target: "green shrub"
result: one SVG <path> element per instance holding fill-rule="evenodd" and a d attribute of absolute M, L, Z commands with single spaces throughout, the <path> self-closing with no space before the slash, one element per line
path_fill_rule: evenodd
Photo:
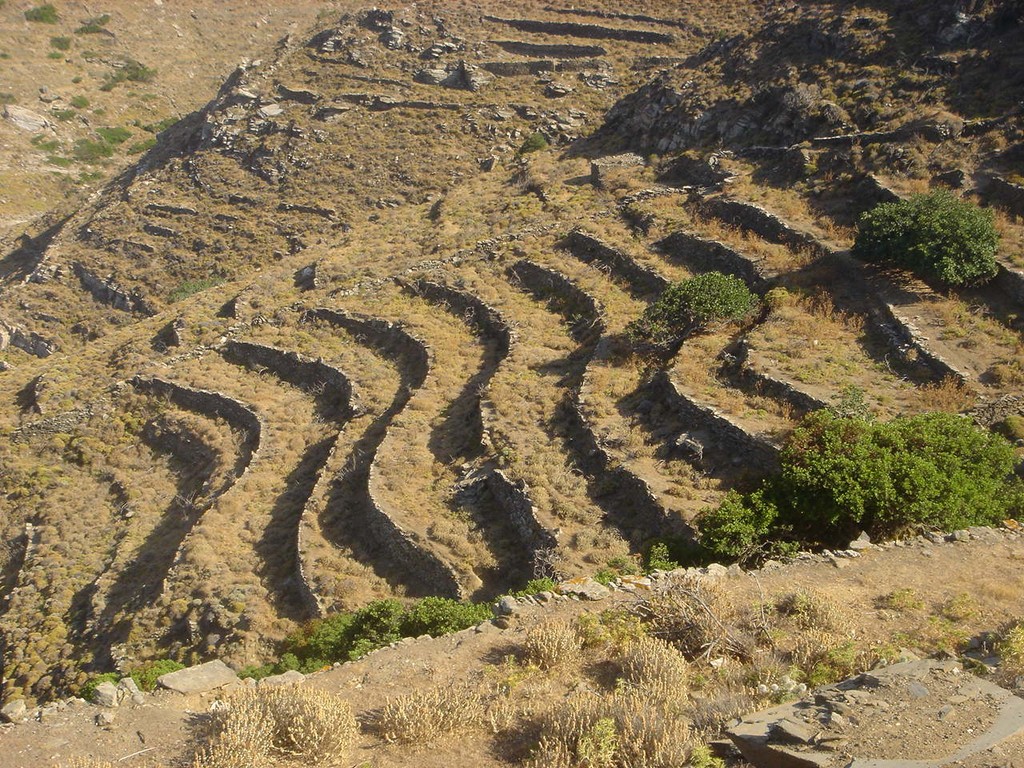
<path fill-rule="evenodd" d="M 61 121 L 69 121 L 75 118 L 77 114 L 75 110 L 71 109 L 59 109 L 53 111 L 51 114 L 57 119 Z"/>
<path fill-rule="evenodd" d="M 102 32 L 104 28 L 111 18 L 109 14 L 103 14 L 89 19 L 81 26 L 75 30 L 76 34 L 96 34 Z"/>
<path fill-rule="evenodd" d="M 189 280 L 182 283 L 168 294 L 167 301 L 173 303 L 182 300 L 209 288 L 217 286 L 223 282 L 222 278 L 211 277 Z"/>
<path fill-rule="evenodd" d="M 865 261 L 899 266 L 946 285 L 965 285 L 981 283 L 995 276 L 997 269 L 995 257 L 999 237 L 994 225 L 993 214 L 957 197 L 949 191 L 941 190 L 925 194 L 917 195 L 905 201 L 881 204 L 861 216 L 852 254 Z"/>
<path fill-rule="evenodd" d="M 26 20 L 34 22 L 53 24 L 58 23 L 59 17 L 55 7 L 48 3 L 43 5 L 34 7 L 25 11 L 24 16 Z"/>
<path fill-rule="evenodd" d="M 71 98 L 70 101 L 71 106 L 77 109 L 83 109 L 87 108 L 90 104 L 89 100 L 86 96 L 82 95 L 76 95 Z"/>
<path fill-rule="evenodd" d="M 50 45 L 59 51 L 70 51 L 72 39 L 66 36 L 56 36 L 50 38 Z"/>
<path fill-rule="evenodd" d="M 146 662 L 130 671 L 130 675 L 140 690 L 151 691 L 155 689 L 157 680 L 162 675 L 185 668 L 184 664 L 171 659 L 161 659 Z"/>
<path fill-rule="evenodd" d="M 122 127 L 101 127 L 96 130 L 97 134 L 105 141 L 113 145 L 118 145 L 125 142 L 132 135 L 130 131 Z"/>
<path fill-rule="evenodd" d="M 400 630 L 404 636 L 416 636 L 427 634 L 436 637 L 458 631 L 477 624 L 491 617 L 492 613 L 490 607 L 486 604 L 463 603 L 453 599 L 438 597 L 426 597 L 419 601 L 407 611 L 401 622 Z"/>
<path fill-rule="evenodd" d="M 149 137 L 135 142 L 128 146 L 128 152 L 132 154 L 139 154 L 147 151 L 153 148 L 156 144 L 156 137 Z"/>
<path fill-rule="evenodd" d="M 88 163 L 99 163 L 108 158 L 112 157 L 114 150 L 113 146 L 103 140 L 79 139 L 75 143 L 72 153 L 75 159 Z"/>
<path fill-rule="evenodd" d="M 544 577 L 530 580 L 520 589 L 507 593 L 512 597 L 521 597 L 532 596 L 545 591 L 554 591 L 557 585 L 553 579 Z"/>
<path fill-rule="evenodd" d="M 667 543 L 663 541 L 655 541 L 647 550 L 645 561 L 645 571 L 659 570 L 666 571 L 672 570 L 679 567 L 679 563 L 671 557 L 669 547 Z"/>
<path fill-rule="evenodd" d="M 644 340 L 659 344 L 668 344 L 682 339 L 716 321 L 736 321 L 749 314 L 758 305 L 758 300 L 741 279 L 718 272 L 708 272 L 670 285 L 655 302 L 648 307 L 639 319 L 629 324 L 626 332 L 635 340 Z"/>
<path fill-rule="evenodd" d="M 519 149 L 519 154 L 526 154 L 548 148 L 550 144 L 548 140 L 544 134 L 539 132 L 535 132 L 528 136 Z"/>
<path fill-rule="evenodd" d="M 880 422 L 841 417 L 825 410 L 809 415 L 788 439 L 781 453 L 781 472 L 747 497 L 732 491 L 718 508 L 703 511 L 697 520 L 702 545 L 711 557 L 753 561 L 796 546 L 843 546 L 863 530 L 875 539 L 891 538 L 922 527 L 952 530 L 974 525 L 991 525 L 1019 513 L 1024 503 L 1024 482 L 1013 474 L 1016 458 L 1014 448 L 1004 437 L 977 428 L 967 418 L 945 413 L 922 414 Z"/>

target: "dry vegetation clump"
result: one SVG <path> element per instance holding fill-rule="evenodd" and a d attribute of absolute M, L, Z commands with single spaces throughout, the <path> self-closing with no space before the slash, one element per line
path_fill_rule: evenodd
<path fill-rule="evenodd" d="M 686 720 L 666 711 L 644 693 L 622 687 L 609 695 L 600 695 L 588 692 L 577 695 L 564 704 L 545 713 L 540 720 L 540 738 L 527 766 L 534 768 L 668 768 L 687 764 L 694 746 Z"/>
<path fill-rule="evenodd" d="M 373 729 L 384 741 L 418 745 L 422 747 L 483 723 L 484 709 L 480 692 L 470 685 L 437 687 L 416 692 L 390 700 L 376 715 L 373 722 Z"/>
<path fill-rule="evenodd" d="M 675 580 L 670 589 L 655 594 L 639 605 L 638 612 L 647 623 L 649 633 L 672 644 L 689 660 L 710 659 L 716 656 L 726 655 L 741 659 L 751 658 L 755 639 L 747 631 L 741 630 L 743 609 L 735 604 L 722 584 L 712 579 L 685 576 Z"/>
<path fill-rule="evenodd" d="M 524 645 L 527 660 L 541 669 L 546 670 L 577 665 L 581 660 L 582 639 L 577 626 L 570 622 L 557 620 L 543 623 L 532 627 L 527 634 Z"/>
<path fill-rule="evenodd" d="M 332 766 L 340 765 L 354 745 L 358 727 L 350 706 L 336 695 L 321 690 L 297 686 L 283 686 L 268 690 L 264 688 L 245 688 L 212 706 L 207 730 L 208 742 L 196 755 L 192 768 L 238 768 L 267 765 L 275 755 L 300 758 L 307 765 Z"/>
<path fill-rule="evenodd" d="M 636 690 L 638 694 L 645 695 L 666 703 L 678 703 L 685 700 L 690 676 L 690 666 L 680 652 L 664 640 L 644 635 L 634 640 L 624 649 L 621 659 L 623 675 L 622 679 Z"/>
<path fill-rule="evenodd" d="M 85 757 L 74 757 L 66 761 L 59 763 L 58 768 L 113 768 L 112 762 Z"/>
<path fill-rule="evenodd" d="M 1019 675 L 1024 674 L 1024 621 L 1017 621 L 1001 633 L 995 647 L 996 652 L 1000 658 L 1000 664 L 1001 672 L 1011 675 Z"/>

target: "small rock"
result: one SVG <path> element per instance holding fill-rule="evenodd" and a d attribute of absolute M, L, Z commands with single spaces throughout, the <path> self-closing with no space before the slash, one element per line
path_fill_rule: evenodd
<path fill-rule="evenodd" d="M 11 723 L 19 722 L 25 718 L 27 713 L 27 706 L 24 700 L 20 699 L 16 699 L 5 704 L 0 710 L 0 719 L 6 722 Z"/>
<path fill-rule="evenodd" d="M 803 723 L 788 718 L 772 724 L 769 729 L 770 741 L 788 743 L 809 744 L 814 740 L 815 732 L 810 727 Z"/>
<path fill-rule="evenodd" d="M 516 614 L 520 609 L 520 604 L 516 598 L 509 596 L 504 596 L 491 608 L 496 616 L 510 616 Z"/>
<path fill-rule="evenodd" d="M 611 590 L 598 582 L 591 578 L 568 580 L 559 584 L 558 589 L 563 595 L 573 595 L 586 600 L 601 600 L 611 596 Z"/>
<path fill-rule="evenodd" d="M 907 690 L 910 696 L 914 698 L 922 698 L 929 695 L 929 690 L 922 684 L 916 681 L 912 681 L 907 685 Z"/>
<path fill-rule="evenodd" d="M 98 713 L 95 717 L 95 722 L 97 726 L 104 727 L 108 727 L 112 726 L 116 718 L 115 713 L 109 710 L 105 710 Z"/>
<path fill-rule="evenodd" d="M 109 681 L 105 681 L 98 684 L 94 690 L 92 700 L 97 706 L 110 708 L 117 707 L 120 699 L 117 686 L 113 683 Z"/>
<path fill-rule="evenodd" d="M 282 114 L 284 110 L 279 104 L 273 103 L 261 107 L 258 111 L 259 115 L 265 119 L 278 116 Z"/>
<path fill-rule="evenodd" d="M 226 685 L 239 682 L 237 675 L 222 661 L 214 660 L 209 662 L 163 675 L 158 678 L 157 685 L 184 694 L 207 692 Z"/>
<path fill-rule="evenodd" d="M 849 543 L 848 549 L 856 551 L 860 551 L 872 548 L 873 545 L 868 535 L 863 531 L 858 537 Z"/>
<path fill-rule="evenodd" d="M 938 715 L 939 720 L 945 721 L 951 718 L 955 715 L 955 710 L 953 706 L 949 705 L 945 705 L 939 710 Z"/>

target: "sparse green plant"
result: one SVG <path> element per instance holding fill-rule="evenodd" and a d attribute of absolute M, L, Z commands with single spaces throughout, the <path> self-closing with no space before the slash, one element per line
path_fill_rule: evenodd
<path fill-rule="evenodd" d="M 162 675 L 185 668 L 184 664 L 171 659 L 160 659 L 146 662 L 130 671 L 130 675 L 140 690 L 151 691 L 155 689 L 157 680 Z"/>
<path fill-rule="evenodd" d="M 79 690 L 79 696 L 91 702 L 98 685 L 104 682 L 118 683 L 122 676 L 117 673 L 110 673 L 102 673 L 91 677 L 83 684 Z"/>
<path fill-rule="evenodd" d="M 978 609 L 976 600 L 969 593 L 960 593 L 945 601 L 940 607 L 940 614 L 946 619 L 953 622 L 960 623 L 967 621 L 977 615 Z"/>
<path fill-rule="evenodd" d="M 90 104 L 90 100 L 85 96 L 80 94 L 72 97 L 69 103 L 76 109 L 86 109 Z"/>
<path fill-rule="evenodd" d="M 118 145 L 124 142 L 132 136 L 131 132 L 125 128 L 121 127 L 101 127 L 96 129 L 96 132 L 103 140 L 112 145 Z"/>
<path fill-rule="evenodd" d="M 92 164 L 99 163 L 113 156 L 115 148 L 104 140 L 79 139 L 75 143 L 72 153 L 75 159 L 83 162 Z"/>
<path fill-rule="evenodd" d="M 1018 675 L 1024 673 L 1024 622 L 1016 622 L 1008 629 L 1002 632 L 996 644 L 995 649 L 1000 658 L 1001 667 L 1012 674 Z"/>
<path fill-rule="evenodd" d="M 658 541 L 651 544 L 647 552 L 645 566 L 646 571 L 660 570 L 665 571 L 669 571 L 679 567 L 679 563 L 675 560 L 671 558 L 668 544 L 663 541 Z"/>
<path fill-rule="evenodd" d="M 79 27 L 75 31 L 76 34 L 94 34 L 101 33 L 109 22 L 111 18 L 109 14 L 103 14 L 98 16 L 91 18 L 86 21 Z"/>
<path fill-rule="evenodd" d="M 890 592 L 882 596 L 878 600 L 879 607 L 903 613 L 913 611 L 921 610 L 924 606 L 924 602 L 912 588 L 902 588 Z"/>
<path fill-rule="evenodd" d="M 223 282 L 223 278 L 202 278 L 187 280 L 182 283 L 168 294 L 167 299 L 168 303 L 175 303 L 203 291 L 216 286 Z"/>
<path fill-rule="evenodd" d="M 128 59 L 106 76 L 104 83 L 100 87 L 100 91 L 112 91 L 116 86 L 125 81 L 136 82 L 151 82 L 156 76 L 158 70 L 148 67 L 133 59 Z"/>
<path fill-rule="evenodd" d="M 59 51 L 70 51 L 72 39 L 66 36 L 55 36 L 50 38 L 50 42 L 51 46 Z"/>
<path fill-rule="evenodd" d="M 36 6 L 25 11 L 24 16 L 27 21 L 40 23 L 55 24 L 59 21 L 59 14 L 53 4 L 48 3 L 38 6 Z"/>
<path fill-rule="evenodd" d="M 852 251 L 853 255 L 866 261 L 892 264 L 903 267 L 946 285 L 960 285 L 981 283 L 995 276 L 997 271 L 995 256 L 999 239 L 992 212 L 961 200 L 945 189 L 917 195 L 908 200 L 881 204 L 863 215 L 858 223 L 858 231 Z"/>

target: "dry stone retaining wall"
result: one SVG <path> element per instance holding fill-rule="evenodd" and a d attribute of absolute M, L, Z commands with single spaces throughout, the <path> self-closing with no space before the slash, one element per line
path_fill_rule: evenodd
<path fill-rule="evenodd" d="M 683 263 L 696 272 L 717 271 L 740 278 L 756 292 L 762 293 L 766 290 L 768 278 L 759 264 L 741 253 L 718 241 L 704 238 L 687 232 L 676 231 L 655 244 L 664 254 Z"/>
<path fill-rule="evenodd" d="M 797 230 L 775 215 L 757 205 L 729 198 L 718 197 L 706 199 L 700 205 L 701 211 L 724 222 L 750 231 L 767 240 L 787 247 L 795 251 L 808 251 L 817 256 L 826 256 L 832 251 L 810 234 Z"/>
<path fill-rule="evenodd" d="M 597 263 L 603 265 L 613 274 L 626 281 L 635 293 L 647 296 L 658 295 L 668 287 L 669 281 L 651 269 L 635 262 L 632 258 L 595 237 L 580 230 L 573 230 L 565 238 L 565 244 L 577 258 L 586 263 Z"/>
<path fill-rule="evenodd" d="M 507 19 L 486 15 L 483 20 L 495 23 L 501 23 L 521 31 L 568 37 L 611 40 L 652 44 L 666 44 L 674 42 L 675 38 L 670 34 L 642 30 L 617 28 L 591 24 L 519 19 Z"/>

